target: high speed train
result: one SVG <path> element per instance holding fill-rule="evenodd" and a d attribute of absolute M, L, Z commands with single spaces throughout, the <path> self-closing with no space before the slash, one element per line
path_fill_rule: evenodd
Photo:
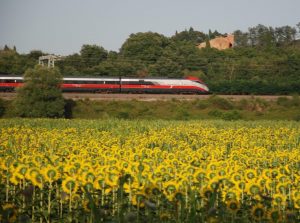
<path fill-rule="evenodd" d="M 207 85 L 203 81 L 196 77 L 189 77 L 183 78 L 160 78 L 120 77 L 64 77 L 61 86 L 62 92 L 74 92 L 115 93 L 151 93 L 174 94 L 204 94 L 209 92 Z M 23 76 L 7 75 L 0 74 L 0 91 L 14 91 L 14 89 L 23 85 Z"/>

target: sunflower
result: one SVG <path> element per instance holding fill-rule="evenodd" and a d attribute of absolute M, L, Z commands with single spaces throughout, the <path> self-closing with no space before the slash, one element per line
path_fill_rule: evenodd
<path fill-rule="evenodd" d="M 217 175 L 217 173 L 213 171 L 209 170 L 207 173 L 207 177 L 208 175 L 209 179 L 212 179 L 216 177 Z"/>
<path fill-rule="evenodd" d="M 25 165 L 21 164 L 19 165 L 18 166 L 15 170 L 15 173 L 16 171 L 19 175 L 21 179 L 25 179 L 24 178 L 28 169 Z"/>
<path fill-rule="evenodd" d="M 183 201 L 185 194 L 184 192 L 180 191 L 176 191 L 174 194 L 174 198 L 179 201 Z"/>
<path fill-rule="evenodd" d="M 248 182 L 246 185 L 246 192 L 254 196 L 260 194 L 261 189 L 260 185 L 254 182 Z"/>
<path fill-rule="evenodd" d="M 31 179 L 32 184 L 35 186 L 39 187 L 41 190 L 43 187 L 43 185 L 44 179 L 42 174 L 36 172 L 32 172 Z"/>
<path fill-rule="evenodd" d="M 76 167 L 72 165 L 68 164 L 70 165 L 66 165 L 64 168 L 64 172 L 68 172 L 71 176 L 74 176 L 77 172 L 78 171 Z"/>
<path fill-rule="evenodd" d="M 1 222 L 3 221 L 4 222 L 16 222 L 17 218 L 17 211 L 16 207 L 12 204 L 4 204 L 3 206 L 2 204 L 2 209 L 1 213 L 2 217 Z"/>
<path fill-rule="evenodd" d="M 170 220 L 171 218 L 171 213 L 167 212 L 162 212 L 159 217 L 162 222 L 166 222 Z"/>
<path fill-rule="evenodd" d="M 300 209 L 300 196 L 294 199 L 294 206 L 296 209 Z"/>
<path fill-rule="evenodd" d="M 257 174 L 255 170 L 251 169 L 247 169 L 245 173 L 245 178 L 249 180 L 252 180 L 256 178 L 257 176 Z"/>
<path fill-rule="evenodd" d="M 21 181 L 23 176 L 17 172 L 13 172 L 12 176 L 10 178 L 10 182 L 15 185 L 18 185 Z"/>
<path fill-rule="evenodd" d="M 225 193 L 225 200 L 237 200 L 240 196 L 240 191 L 231 189 Z"/>
<path fill-rule="evenodd" d="M 285 216 L 286 222 L 299 222 L 297 218 L 297 214 L 296 212 L 291 210 L 287 210 L 285 213 Z"/>
<path fill-rule="evenodd" d="M 283 220 L 282 214 L 280 210 L 276 208 L 271 208 L 271 209 L 267 211 L 267 216 L 266 216 L 269 221 L 272 222 L 279 222 Z"/>
<path fill-rule="evenodd" d="M 51 183 L 56 180 L 58 179 L 58 172 L 56 168 L 52 166 L 49 166 L 45 168 L 42 172 L 42 174 L 45 179 L 45 181 L 49 182 L 50 183 Z"/>
<path fill-rule="evenodd" d="M 117 174 L 113 173 L 108 173 L 107 175 L 106 173 L 105 180 L 106 185 L 107 185 L 113 188 L 117 187 L 119 183 L 119 176 Z"/>
<path fill-rule="evenodd" d="M 196 179 L 200 182 L 204 182 L 203 181 L 206 177 L 206 171 L 200 169 L 200 170 L 197 171 L 193 174 Z"/>
<path fill-rule="evenodd" d="M 236 184 L 237 184 L 242 180 L 242 176 L 241 175 L 237 173 L 237 174 L 232 175 L 231 178 L 232 182 Z"/>
<path fill-rule="evenodd" d="M 104 189 L 104 185 L 105 185 L 104 181 L 104 177 L 102 176 L 98 176 L 95 180 L 93 184 L 93 187 L 98 190 L 100 189 Z"/>
<path fill-rule="evenodd" d="M 201 196 L 207 199 L 210 199 L 212 196 L 214 192 L 214 188 L 213 190 L 210 186 L 208 186 L 204 187 L 201 191 Z"/>
<path fill-rule="evenodd" d="M 178 185 L 174 182 L 169 181 L 169 182 L 164 183 L 163 186 L 165 188 L 165 192 L 168 194 L 172 194 L 176 192 L 178 188 Z"/>
<path fill-rule="evenodd" d="M 226 204 L 227 208 L 231 213 L 236 214 L 240 208 L 240 203 L 235 199 L 231 199 L 227 201 Z"/>
<path fill-rule="evenodd" d="M 94 173 L 90 171 L 88 173 L 87 171 L 84 175 L 84 180 L 88 182 L 93 183 L 94 182 L 96 178 Z"/>
<path fill-rule="evenodd" d="M 252 219 L 259 220 L 260 220 L 265 217 L 266 213 L 264 206 L 261 204 L 259 203 L 255 205 L 251 208 L 251 216 L 254 218 Z"/>
<path fill-rule="evenodd" d="M 285 204 L 286 200 L 286 196 L 285 196 L 281 194 L 275 194 L 273 197 L 273 199 L 274 203 L 281 206 Z"/>
<path fill-rule="evenodd" d="M 85 188 L 89 191 L 93 190 L 94 186 L 93 183 L 89 182 L 86 181 L 83 185 L 82 183 L 83 187 L 83 188 L 81 188 L 84 193 L 84 187 Z"/>
<path fill-rule="evenodd" d="M 144 204 L 145 196 L 140 194 L 137 194 L 133 195 L 131 202 L 132 202 L 132 205 L 142 207 L 144 207 Z"/>
<path fill-rule="evenodd" d="M 92 203 L 90 201 L 84 200 L 86 201 L 83 201 L 82 205 L 85 211 L 86 212 L 90 213 L 92 208 Z"/>
<path fill-rule="evenodd" d="M 246 186 L 246 182 L 242 181 L 240 181 L 235 188 L 240 192 L 245 192 Z"/>
<path fill-rule="evenodd" d="M 207 169 L 213 171 L 215 171 L 217 169 L 217 165 L 213 162 L 212 161 L 209 165 L 208 163 Z"/>
<path fill-rule="evenodd" d="M 286 195 L 287 193 L 287 187 L 285 183 L 278 183 L 276 186 L 276 192 L 281 193 L 279 194 Z"/>
<path fill-rule="evenodd" d="M 76 193 L 78 189 L 78 184 L 75 179 L 71 177 L 67 177 L 67 178 L 63 180 L 62 185 L 62 187 L 63 191 L 69 194 L 72 193 Z"/>

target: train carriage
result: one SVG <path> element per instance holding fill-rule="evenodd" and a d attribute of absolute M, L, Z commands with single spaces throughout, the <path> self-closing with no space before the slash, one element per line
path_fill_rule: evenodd
<path fill-rule="evenodd" d="M 198 78 L 194 77 L 178 78 L 149 78 L 127 77 L 64 77 L 61 87 L 64 92 L 93 92 L 98 93 L 102 92 L 109 93 L 153 93 L 178 94 L 182 93 L 189 94 L 199 94 L 208 93 L 209 89 L 203 81 Z M 14 89 L 23 85 L 23 76 L 7 75 L 0 75 L 0 91 L 14 91 Z"/>

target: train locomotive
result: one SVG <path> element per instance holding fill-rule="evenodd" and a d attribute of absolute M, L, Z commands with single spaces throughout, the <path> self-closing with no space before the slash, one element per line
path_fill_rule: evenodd
<path fill-rule="evenodd" d="M 196 77 L 176 78 L 161 78 L 119 77 L 64 77 L 61 86 L 62 92 L 79 92 L 102 93 L 150 93 L 173 94 L 204 94 L 209 92 L 207 85 L 203 81 Z M 7 75 L 0 75 L 0 91 L 14 91 L 14 89 L 23 85 L 23 76 Z"/>

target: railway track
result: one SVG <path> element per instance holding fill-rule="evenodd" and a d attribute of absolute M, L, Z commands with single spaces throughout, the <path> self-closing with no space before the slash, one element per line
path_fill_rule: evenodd
<path fill-rule="evenodd" d="M 202 100 L 207 99 L 213 95 L 184 95 L 170 94 L 106 94 L 84 93 L 63 93 L 64 98 L 68 99 L 79 100 L 83 100 L 85 99 L 101 101 L 102 100 L 112 100 L 125 101 L 129 100 L 148 101 L 163 101 L 175 99 L 178 100 L 193 100 L 197 99 Z M 236 101 L 244 99 L 258 98 L 269 101 L 274 101 L 278 99 L 278 97 L 282 97 L 282 96 L 266 95 L 254 95 L 256 96 L 250 95 L 217 95 L 220 97 L 227 99 Z M 0 98 L 7 100 L 11 100 L 16 97 L 16 93 L 0 92 Z M 292 97 L 290 96 L 283 96 L 284 97 Z"/>

